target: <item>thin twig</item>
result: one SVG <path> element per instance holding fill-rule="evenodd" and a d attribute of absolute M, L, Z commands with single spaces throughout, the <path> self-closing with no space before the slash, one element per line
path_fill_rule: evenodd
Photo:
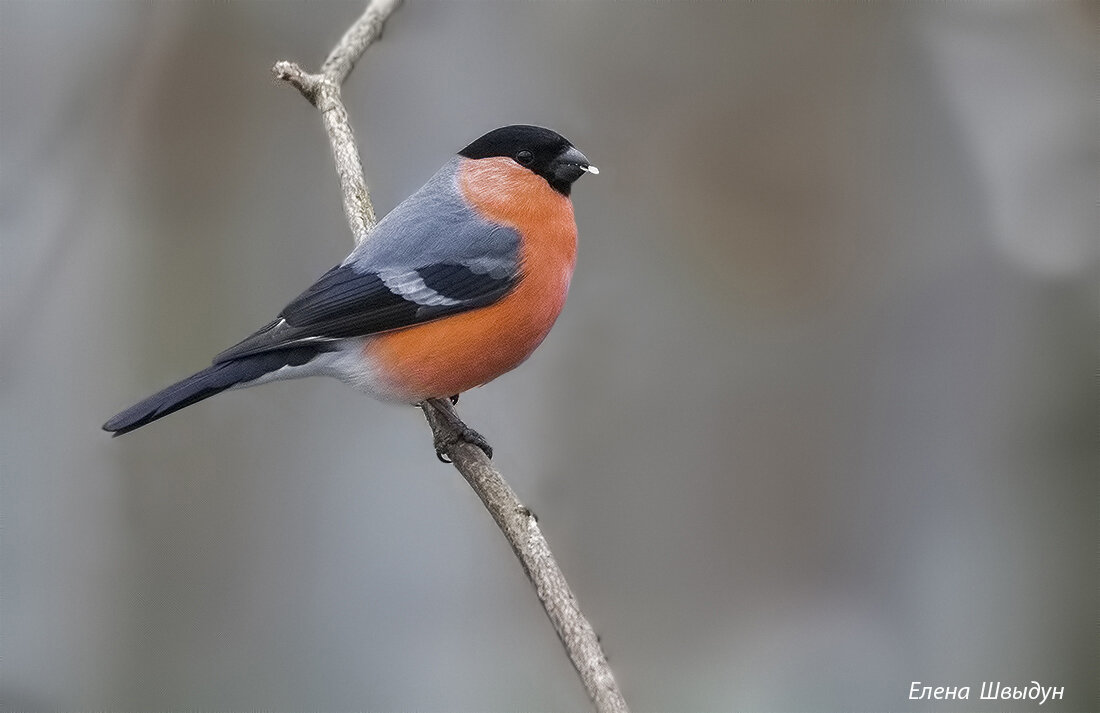
<path fill-rule="evenodd" d="M 459 438 L 454 426 L 457 416 L 449 399 L 431 399 L 421 404 L 437 445 L 474 489 L 500 528 L 536 589 L 537 594 L 599 713 L 629 713 L 597 636 L 581 609 L 531 511 L 526 508 L 480 448 Z"/>
<path fill-rule="evenodd" d="M 584 616 L 532 513 L 523 505 L 481 449 L 461 439 L 460 434 L 464 427 L 449 399 L 431 399 L 420 404 L 432 429 L 437 451 L 447 456 L 482 500 L 519 559 L 557 633 L 599 713 L 629 713 L 594 630 Z M 275 76 L 292 84 L 321 111 L 337 165 L 349 225 L 357 245 L 366 238 L 376 222 L 359 158 L 359 154 L 340 94 L 340 86 L 366 48 L 381 36 L 383 23 L 402 0 L 371 0 L 362 16 L 349 28 L 323 65 L 320 74 L 307 74 L 296 63 L 280 61 L 273 68 Z"/>
<path fill-rule="evenodd" d="M 362 16 L 352 24 L 330 54 L 322 66 L 321 72 L 332 79 L 337 85 L 342 84 L 368 46 L 381 37 L 383 26 L 386 20 L 396 9 L 402 0 L 374 0 L 369 3 Z"/>
<path fill-rule="evenodd" d="M 377 220 L 364 178 L 360 156 L 341 95 L 341 85 L 367 47 L 381 37 L 383 24 L 399 5 L 402 0 L 371 0 L 364 12 L 347 31 L 325 61 L 319 74 L 311 74 L 304 71 L 296 63 L 285 61 L 276 62 L 272 71 L 276 77 L 293 85 L 320 111 L 331 145 L 341 186 L 345 213 L 356 245 L 364 241 Z"/>

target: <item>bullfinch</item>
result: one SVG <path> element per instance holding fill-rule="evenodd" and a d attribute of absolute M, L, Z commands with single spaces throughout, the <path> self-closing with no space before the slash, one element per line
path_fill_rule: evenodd
<path fill-rule="evenodd" d="M 567 139 L 548 129 L 522 124 L 492 130 L 457 153 L 422 187 L 385 216 L 351 254 L 287 305 L 272 322 L 214 358 L 212 365 L 129 407 L 102 426 L 116 437 L 225 390 L 314 375 L 334 376 L 381 400 L 415 404 L 429 398 L 452 397 L 490 381 L 521 364 L 545 338 L 564 305 L 575 265 L 577 233 L 570 193 L 572 185 L 582 174 L 599 172 Z"/>

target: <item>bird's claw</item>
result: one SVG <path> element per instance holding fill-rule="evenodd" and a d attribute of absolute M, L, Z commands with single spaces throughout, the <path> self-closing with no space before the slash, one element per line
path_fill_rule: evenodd
<path fill-rule="evenodd" d="M 493 456 L 493 449 L 486 439 L 479 433 L 467 427 L 462 432 L 460 439 L 477 447 L 484 452 L 487 458 L 491 460 Z"/>
<path fill-rule="evenodd" d="M 435 447 L 437 458 L 444 463 L 453 463 L 448 454 L 455 445 L 461 442 L 469 443 L 481 449 L 490 460 L 493 455 L 493 449 L 484 437 L 476 431 L 461 424 L 457 429 L 457 433 L 449 437 L 435 439 Z"/>

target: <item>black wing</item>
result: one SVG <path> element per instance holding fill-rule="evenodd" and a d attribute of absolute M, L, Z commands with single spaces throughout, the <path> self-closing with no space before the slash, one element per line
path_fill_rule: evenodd
<path fill-rule="evenodd" d="M 340 265 L 328 271 L 313 285 L 283 309 L 278 318 L 254 334 L 215 357 L 215 364 L 242 357 L 295 346 L 362 336 L 419 324 L 445 316 L 492 304 L 512 290 L 520 278 L 519 271 L 503 276 L 476 271 L 465 265 L 443 263 L 407 270 L 378 273 L 360 272 L 349 265 Z"/>

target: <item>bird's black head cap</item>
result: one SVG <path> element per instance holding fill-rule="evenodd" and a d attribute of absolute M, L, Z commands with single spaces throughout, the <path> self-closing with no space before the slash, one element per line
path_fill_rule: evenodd
<path fill-rule="evenodd" d="M 549 129 L 531 125 L 512 125 L 490 131 L 460 151 L 458 155 L 471 159 L 479 159 L 495 157 L 508 157 L 547 180 L 554 189 L 565 196 L 570 194 L 571 184 L 591 168 L 587 158 L 561 135 Z"/>

